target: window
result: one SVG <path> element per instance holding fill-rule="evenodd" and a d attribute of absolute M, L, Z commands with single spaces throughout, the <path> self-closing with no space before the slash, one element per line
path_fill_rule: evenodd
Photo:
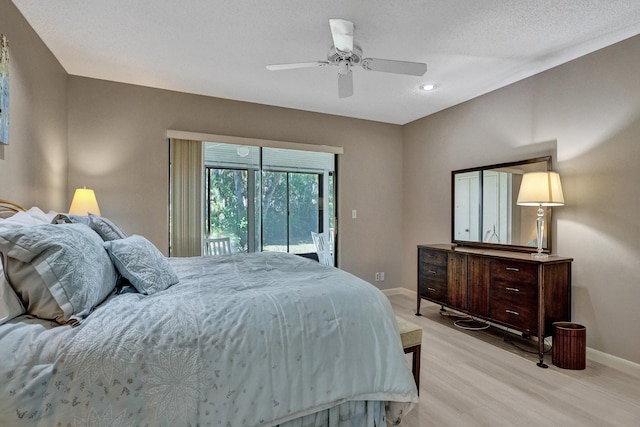
<path fill-rule="evenodd" d="M 267 147 L 258 147 L 225 143 L 204 142 L 205 191 L 205 214 L 204 243 L 211 239 L 230 238 L 232 252 L 281 251 L 301 254 L 316 252 L 310 233 L 334 230 L 335 204 L 334 196 L 335 172 L 335 154 L 327 153 Z"/>

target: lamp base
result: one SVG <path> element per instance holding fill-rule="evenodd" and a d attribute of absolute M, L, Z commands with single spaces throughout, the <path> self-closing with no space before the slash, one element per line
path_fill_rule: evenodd
<path fill-rule="evenodd" d="M 534 259 L 548 259 L 549 257 L 550 256 L 546 253 L 542 253 L 534 252 L 536 253 L 531 253 L 531 257 Z"/>

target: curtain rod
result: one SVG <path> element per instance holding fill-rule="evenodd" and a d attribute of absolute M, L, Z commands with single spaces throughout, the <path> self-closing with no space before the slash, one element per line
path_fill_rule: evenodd
<path fill-rule="evenodd" d="M 265 147 L 276 148 L 293 149 L 305 151 L 322 152 L 336 154 L 343 154 L 345 150 L 341 147 L 294 142 L 261 139 L 222 135 L 209 134 L 186 131 L 171 130 L 167 130 L 166 136 L 171 139 L 198 140 L 208 142 L 216 142 L 243 145 Z"/>

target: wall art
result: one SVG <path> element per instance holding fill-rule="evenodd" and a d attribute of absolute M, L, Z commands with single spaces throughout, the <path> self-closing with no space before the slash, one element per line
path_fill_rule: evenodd
<path fill-rule="evenodd" d="M 9 144 L 9 51 L 8 42 L 6 36 L 0 34 L 0 144 Z"/>

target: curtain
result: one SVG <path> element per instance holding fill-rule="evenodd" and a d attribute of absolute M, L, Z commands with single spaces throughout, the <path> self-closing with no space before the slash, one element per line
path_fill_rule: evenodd
<path fill-rule="evenodd" d="M 171 139 L 170 190 L 170 256 L 198 256 L 202 254 L 203 240 L 203 223 L 202 219 L 203 213 L 203 142 L 194 140 Z"/>

